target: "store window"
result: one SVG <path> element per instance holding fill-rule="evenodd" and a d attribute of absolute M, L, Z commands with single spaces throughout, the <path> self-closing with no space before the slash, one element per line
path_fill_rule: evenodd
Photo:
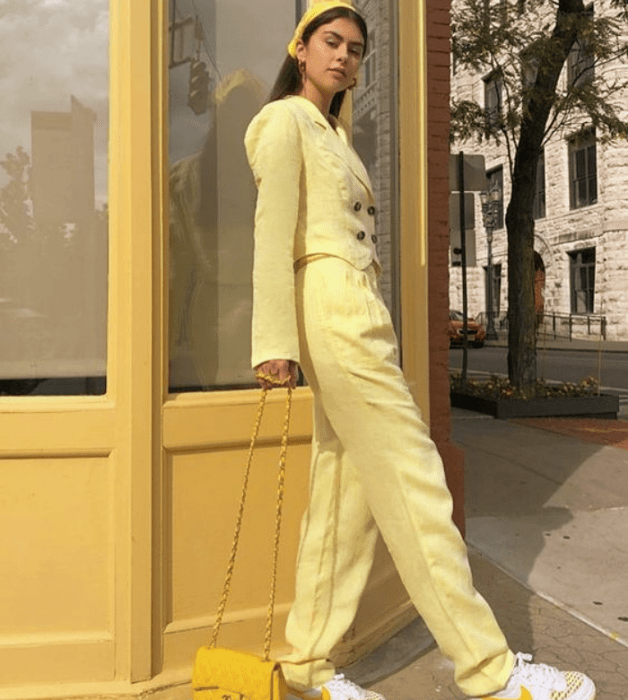
<path fill-rule="evenodd" d="M 571 305 L 571 313 L 576 314 L 586 314 L 593 313 L 594 309 L 595 277 L 595 247 L 585 249 L 569 253 L 570 261 Z"/>
<path fill-rule="evenodd" d="M 307 3 L 293 0 L 247 0 L 237 5 L 229 0 L 169 0 L 170 192 L 170 388 L 171 392 L 238 389 L 256 386 L 250 365 L 253 243 L 253 229 L 256 195 L 243 144 L 245 130 L 253 117 L 265 103 L 286 54 L 286 46 Z M 377 201 L 378 250 L 385 271 L 381 279 L 382 292 L 396 318 L 395 188 L 396 172 L 396 102 L 393 58 L 396 52 L 392 0 L 362 0 L 354 4 L 366 18 L 372 41 L 353 96 L 352 128 L 354 144 L 369 171 Z"/>
<path fill-rule="evenodd" d="M 100 394 L 105 393 L 108 223 L 107 207 L 108 117 L 108 0 L 73 3 L 63 0 L 31 0 L 24 9 L 21 3 L 8 3 L 0 13 L 0 92 L 0 262 L 0 395 L 48 394 L 53 395 Z"/>

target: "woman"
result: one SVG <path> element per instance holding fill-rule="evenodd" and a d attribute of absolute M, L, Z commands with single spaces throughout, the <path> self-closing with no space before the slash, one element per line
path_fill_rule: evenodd
<path fill-rule="evenodd" d="M 315 397 L 309 508 L 303 519 L 297 567 L 296 595 L 285 634 L 294 651 L 281 665 L 295 696 L 336 700 L 382 698 L 339 677 L 327 657 L 351 624 L 372 563 L 377 531 L 381 532 L 410 597 L 445 655 L 454 660 L 456 683 L 468 696 L 528 700 L 592 700 L 596 691 L 587 676 L 527 663 L 531 657 L 512 654 L 487 604 L 473 588 L 464 543 L 451 519 L 452 503 L 445 482 L 442 463 L 397 365 L 397 343 L 389 315 L 376 286 L 379 267 L 376 250 L 375 205 L 369 178 L 337 118 L 345 91 L 353 87 L 368 40 L 364 20 L 343 0 L 314 4 L 299 23 L 270 101 L 251 122 L 244 142 L 258 189 L 255 231 L 253 347 L 252 362 L 264 387 L 295 383 L 299 364 Z"/>

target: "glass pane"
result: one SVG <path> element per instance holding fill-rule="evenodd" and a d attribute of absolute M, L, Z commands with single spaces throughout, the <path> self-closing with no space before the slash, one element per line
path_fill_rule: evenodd
<path fill-rule="evenodd" d="M 588 191 L 588 203 L 592 204 L 597 201 L 597 177 L 596 154 L 596 146 L 593 144 L 587 148 L 588 162 L 589 188 Z"/>
<path fill-rule="evenodd" d="M 397 208 L 396 175 L 399 169 L 396 157 L 397 130 L 397 99 L 395 74 L 396 38 L 394 8 L 395 4 L 389 0 L 355 0 L 354 5 L 365 19 L 369 30 L 368 49 L 364 64 L 358 77 L 358 84 L 351 94 L 353 99 L 353 144 L 369 172 L 377 205 L 376 223 L 378 256 L 383 268 L 379 283 L 382 295 L 392 315 L 398 334 L 400 330 L 398 301 L 397 228 Z"/>
<path fill-rule="evenodd" d="M 587 173 L 586 166 L 586 148 L 581 148 L 575 153 L 576 175 L 576 179 L 581 180 L 586 177 Z"/>
<path fill-rule="evenodd" d="M 579 207 L 587 205 L 587 193 L 588 183 L 586 179 L 578 180 L 577 186 L 577 190 L 578 194 L 577 204 Z"/>
<path fill-rule="evenodd" d="M 243 387 L 255 384 L 250 365 L 253 229 L 256 192 L 243 144 L 246 127 L 265 101 L 286 52 L 286 44 L 294 29 L 297 10 L 295 0 L 247 0 L 241 4 L 225 0 L 169 0 L 171 41 L 191 23 L 193 30 L 187 34 L 187 44 L 170 61 L 170 194 L 171 198 L 170 271 L 170 387 L 172 391 Z"/>
<path fill-rule="evenodd" d="M 242 142 L 249 122 L 266 101 L 286 54 L 286 47 L 305 3 L 294 0 L 242 0 L 168 0 L 170 23 L 170 354 L 170 391 L 188 391 L 256 387 L 250 364 L 253 238 L 256 191 Z M 369 48 L 368 70 L 361 70 L 359 87 L 353 93 L 353 129 L 355 146 L 369 170 L 378 203 L 378 248 L 385 270 L 382 280 L 383 293 L 395 316 L 395 216 L 395 127 L 391 0 L 363 0 L 355 5 L 362 10 L 378 41 Z"/>
<path fill-rule="evenodd" d="M 0 14 L 1 95 L 0 108 L 0 296 L 0 395 L 45 394 L 100 394 L 105 392 L 108 222 L 107 209 L 108 61 L 108 0 L 11 0 L 4 2 Z"/>

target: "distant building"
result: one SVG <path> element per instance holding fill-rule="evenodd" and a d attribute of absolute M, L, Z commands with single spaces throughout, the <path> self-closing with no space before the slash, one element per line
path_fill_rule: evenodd
<path fill-rule="evenodd" d="M 93 217 L 95 209 L 94 148 L 94 126 L 96 115 L 92 110 L 85 107 L 72 95 L 70 112 L 53 112 L 31 111 L 32 148 L 32 165 L 31 184 L 35 219 L 41 223 L 54 224 L 81 223 Z"/>
<path fill-rule="evenodd" d="M 544 313 L 542 331 L 567 335 L 570 327 L 574 337 L 599 336 L 602 329 L 610 340 L 628 338 L 628 144 L 620 141 L 610 145 L 601 143 L 592 126 L 578 141 L 569 133 L 553 138 L 545 148 L 538 168 L 535 206 L 536 298 L 537 312 Z M 501 203 L 498 226 L 494 232 L 492 249 L 493 277 L 493 311 L 498 331 L 507 314 L 507 237 L 503 215 L 512 194 L 506 146 L 465 143 L 464 151 L 485 155 L 489 187 L 498 188 Z M 469 314 L 486 319 L 488 308 L 489 265 L 486 233 L 483 228 L 480 204 L 476 196 L 475 222 L 476 265 L 467 269 Z M 499 108 L 500 83 L 491 79 L 490 71 L 472 74 L 459 68 L 452 71 L 452 98 L 474 100 L 489 110 Z M 588 79 L 593 70 L 576 46 L 567 62 L 560 81 Z M 462 308 L 461 267 L 454 261 L 450 261 L 450 295 L 452 308 Z M 618 61 L 595 69 L 622 80 L 628 79 L 628 66 Z M 456 143 L 451 152 L 459 151 L 463 146 Z M 580 71 L 580 78 L 574 78 L 576 69 Z"/>

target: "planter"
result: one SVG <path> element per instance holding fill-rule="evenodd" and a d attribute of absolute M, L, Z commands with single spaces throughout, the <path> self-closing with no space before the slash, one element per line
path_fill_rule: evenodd
<path fill-rule="evenodd" d="M 619 409 L 619 397 L 607 395 L 595 396 L 542 398 L 529 400 L 517 399 L 494 399 L 481 397 L 460 392 L 450 392 L 451 406 L 479 412 L 491 415 L 499 419 L 534 417 L 586 417 L 612 419 L 616 419 Z"/>

